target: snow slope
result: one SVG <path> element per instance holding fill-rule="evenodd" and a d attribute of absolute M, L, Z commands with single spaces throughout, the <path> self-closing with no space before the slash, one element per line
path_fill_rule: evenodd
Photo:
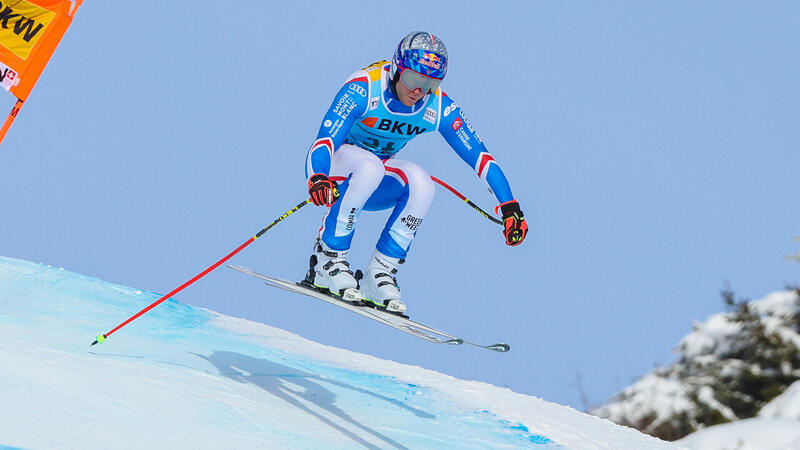
<path fill-rule="evenodd" d="M 800 450 L 800 425 L 797 421 L 785 419 L 752 418 L 714 426 L 698 431 L 676 442 L 690 450 Z"/>
<path fill-rule="evenodd" d="M 792 384 L 780 395 L 776 397 L 759 411 L 758 416 L 766 418 L 772 418 L 791 419 L 800 423 L 800 381 L 797 381 Z"/>
<path fill-rule="evenodd" d="M 116 285 L 40 264 L 0 257 L 0 448 L 324 448 L 549 448 L 633 450 L 671 448 L 675 446 L 576 410 L 480 382 L 461 380 L 422 368 L 405 365 L 323 345 L 266 325 L 230 317 L 169 300 L 113 335 L 104 344 L 88 347 L 93 339 L 159 298 L 159 294 Z M 441 351 L 459 351 L 450 346 Z"/>

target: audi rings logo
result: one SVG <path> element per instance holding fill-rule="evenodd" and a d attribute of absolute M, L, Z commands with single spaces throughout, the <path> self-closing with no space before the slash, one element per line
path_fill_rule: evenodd
<path fill-rule="evenodd" d="M 359 85 L 352 82 L 349 86 L 349 90 L 360 95 L 360 96 L 365 97 L 367 96 L 367 93 L 366 89 Z"/>

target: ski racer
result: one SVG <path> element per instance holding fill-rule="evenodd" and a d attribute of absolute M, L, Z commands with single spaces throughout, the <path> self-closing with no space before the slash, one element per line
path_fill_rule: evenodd
<path fill-rule="evenodd" d="M 306 179 L 311 200 L 315 205 L 329 207 L 316 240 L 306 281 L 321 289 L 350 298 L 362 298 L 393 312 L 405 311 L 397 281 L 398 265 L 403 263 L 418 229 L 429 209 L 436 188 L 430 176 L 420 165 L 394 157 L 412 139 L 422 133 L 438 131 L 461 159 L 473 168 L 478 176 L 487 183 L 499 203 L 495 210 L 501 209 L 506 244 L 514 246 L 524 242 L 528 228 L 519 205 L 501 168 L 486 148 L 458 105 L 438 87 L 447 73 L 448 54 L 443 40 L 427 32 L 412 32 L 399 42 L 391 62 L 380 61 L 352 74 L 338 92 L 323 119 L 316 138 L 308 152 L 306 160 Z M 346 259 L 361 212 L 391 209 L 392 211 L 359 284 Z"/>

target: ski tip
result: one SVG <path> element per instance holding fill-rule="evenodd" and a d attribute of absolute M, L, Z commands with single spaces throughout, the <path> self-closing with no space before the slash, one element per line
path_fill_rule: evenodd
<path fill-rule="evenodd" d="M 106 336 L 104 335 L 98 335 L 95 340 L 90 346 L 93 346 L 99 343 L 103 343 L 106 339 Z"/>
<path fill-rule="evenodd" d="M 503 353 L 508 351 L 510 350 L 510 346 L 504 343 L 499 343 L 497 344 L 496 344 L 485 346 L 487 349 Z"/>
<path fill-rule="evenodd" d="M 450 339 L 446 341 L 442 342 L 444 343 L 452 345 L 461 345 L 464 343 L 463 339 L 457 338 L 453 339 Z"/>

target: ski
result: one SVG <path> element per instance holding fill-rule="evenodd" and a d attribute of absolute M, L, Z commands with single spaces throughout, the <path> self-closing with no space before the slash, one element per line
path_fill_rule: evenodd
<path fill-rule="evenodd" d="M 305 282 L 293 282 L 268 276 L 254 271 L 245 267 L 233 265 L 228 265 L 229 268 L 262 280 L 269 286 L 318 299 L 358 314 L 416 337 L 432 343 L 440 344 L 459 345 L 466 344 L 502 353 L 510 351 L 510 346 L 503 343 L 484 345 L 467 341 L 427 325 L 412 320 L 407 316 L 390 312 L 374 307 L 372 303 L 360 302 L 351 302 L 329 293 L 321 291 Z"/>

